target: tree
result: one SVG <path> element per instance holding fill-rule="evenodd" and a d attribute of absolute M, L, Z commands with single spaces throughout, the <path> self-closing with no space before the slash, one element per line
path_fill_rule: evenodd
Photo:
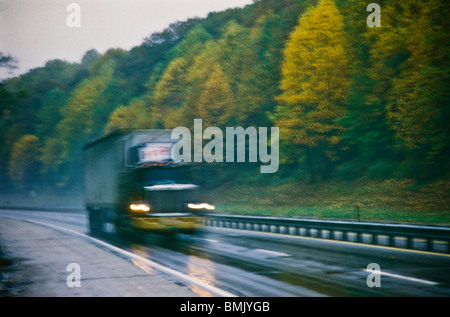
<path fill-rule="evenodd" d="M 219 56 L 216 52 L 220 51 L 216 41 L 211 40 L 203 44 L 202 48 L 196 56 L 193 56 L 192 61 L 188 65 L 187 71 L 185 79 L 186 83 L 184 99 L 181 107 L 173 109 L 164 119 L 164 128 L 173 128 L 177 126 L 192 127 L 194 118 L 200 118 L 199 109 L 199 104 L 201 96 L 204 92 L 205 88 L 205 83 L 209 80 L 211 75 L 219 65 Z"/>
<path fill-rule="evenodd" d="M 100 136 L 102 134 L 106 120 L 103 116 L 109 117 L 109 113 L 101 113 L 99 112 L 107 102 L 102 99 L 103 95 L 113 79 L 113 75 L 115 66 L 114 60 L 106 60 L 103 65 L 96 65 L 97 73 L 91 77 L 84 80 L 75 88 L 64 107 L 61 108 L 61 119 L 56 126 L 53 134 L 45 144 L 43 155 L 46 157 L 44 170 L 52 170 L 48 165 L 58 161 L 58 167 L 57 171 L 63 174 L 58 175 L 59 185 L 64 186 L 69 182 L 70 178 L 78 174 L 81 162 L 81 148 L 88 141 Z M 53 141 L 57 140 L 59 146 Z"/>
<path fill-rule="evenodd" d="M 97 50 L 93 49 L 87 51 L 83 57 L 81 61 L 81 67 L 87 70 L 94 64 L 96 63 L 101 56 L 99 52 Z"/>
<path fill-rule="evenodd" d="M 449 8 L 445 1 L 425 1 L 412 0 L 408 1 L 395 1 L 387 3 L 383 10 L 383 31 L 381 35 L 373 30 L 367 36 L 374 41 L 371 51 L 373 59 L 372 77 L 378 81 L 378 98 L 384 101 L 389 126 L 394 131 L 397 145 L 415 162 L 414 176 L 420 180 L 439 175 L 448 167 L 445 157 L 449 150 L 449 138 L 450 134 L 448 122 L 450 115 L 448 107 L 449 101 L 449 89 L 448 80 L 450 76 L 448 64 L 449 56 L 448 36 L 445 30 L 449 27 L 449 22 L 444 17 Z"/>
<path fill-rule="evenodd" d="M 144 96 L 143 97 L 134 99 L 129 105 L 125 106 L 121 105 L 111 114 L 107 124 L 105 128 L 105 132 L 108 133 L 113 131 L 116 129 L 154 129 L 157 125 L 156 119 L 152 117 L 152 108 L 148 97 Z"/>
<path fill-rule="evenodd" d="M 154 108 L 155 115 L 157 115 L 160 129 L 164 126 L 164 118 L 168 116 L 170 112 L 182 107 L 187 94 L 187 90 L 186 88 L 188 84 L 187 77 L 188 63 L 184 58 L 180 57 L 172 61 L 166 69 L 160 80 L 157 84 L 154 91 L 152 101 Z"/>
<path fill-rule="evenodd" d="M 32 188 L 35 185 L 39 184 L 39 174 L 41 165 L 40 162 L 40 150 L 39 139 L 33 135 L 25 135 L 18 140 L 13 145 L 9 163 L 9 174 L 10 178 L 22 187 L 28 189 Z"/>
<path fill-rule="evenodd" d="M 256 125 L 263 123 L 257 119 L 264 119 L 264 112 L 263 108 L 264 97 L 268 93 L 261 87 L 265 82 L 266 76 L 270 76 L 259 67 L 260 57 L 256 49 L 258 44 L 260 34 L 258 33 L 257 28 L 251 29 L 239 25 L 236 21 L 232 20 L 225 27 L 222 35 L 217 42 L 218 48 L 219 62 L 224 73 L 228 79 L 235 103 L 237 108 L 234 117 L 236 124 L 243 125 Z"/>
<path fill-rule="evenodd" d="M 1 71 L 6 70 L 7 74 L 11 74 L 13 70 L 17 69 L 17 60 L 12 57 L 13 56 L 8 55 L 4 55 L 3 52 L 0 52 L 0 69 Z"/>
<path fill-rule="evenodd" d="M 190 64 L 195 57 L 195 56 L 199 54 L 203 48 L 205 43 L 212 39 L 211 35 L 200 25 L 197 25 L 191 30 L 189 32 L 183 40 L 168 53 L 169 57 L 173 60 L 180 57 L 184 58 Z"/>
<path fill-rule="evenodd" d="M 203 119 L 203 124 L 207 126 L 226 127 L 229 123 L 234 113 L 235 107 L 232 91 L 230 86 L 226 79 L 225 75 L 218 66 L 212 73 L 204 86 L 204 89 L 200 96 L 198 103 L 198 113 L 200 118 Z"/>
<path fill-rule="evenodd" d="M 316 7 L 309 10 L 301 17 L 298 25 L 291 35 L 284 52 L 284 57 L 282 68 L 281 94 L 277 98 L 280 104 L 277 111 L 275 124 L 280 127 L 281 138 L 288 143 L 293 151 L 299 150 L 306 160 L 313 181 L 317 170 L 324 176 L 329 176 L 330 162 L 337 159 L 337 151 L 342 137 L 343 127 L 335 121 L 345 113 L 345 102 L 351 82 L 349 70 L 349 57 L 344 29 L 343 19 L 332 0 L 321 0 Z"/>
<path fill-rule="evenodd" d="M 44 179 L 48 185 L 52 186 L 56 186 L 63 187 L 67 182 L 67 171 L 64 171 L 64 168 L 67 168 L 67 162 L 61 158 L 61 153 L 64 153 L 65 147 L 63 141 L 55 137 L 50 137 L 45 141 L 41 150 L 41 154 L 40 158 L 42 165 L 41 173 Z"/>
<path fill-rule="evenodd" d="M 36 126 L 36 132 L 40 137 L 42 141 L 51 136 L 53 131 L 55 127 L 61 119 L 61 113 L 60 111 L 67 101 L 67 94 L 59 88 L 56 88 L 49 91 L 46 95 L 42 101 L 42 108 L 38 112 L 37 116 L 38 118 L 38 122 Z"/>
<path fill-rule="evenodd" d="M 352 56 L 351 67 L 352 84 L 349 90 L 345 115 L 337 121 L 346 129 L 341 139 L 345 150 L 340 156 L 341 160 L 336 173 L 341 177 L 352 179 L 363 177 L 382 178 L 391 177 L 397 168 L 400 153 L 394 151 L 393 142 L 393 134 L 387 122 L 385 103 L 377 91 L 378 81 L 371 76 L 372 62 L 370 51 L 374 41 L 366 36 L 368 32 L 384 33 L 384 29 L 374 30 L 368 27 L 366 23 L 362 23 L 367 17 L 366 5 L 357 0 L 340 1 L 340 11 L 344 17 L 345 28 L 348 35 L 349 47 Z M 378 3 L 385 8 L 382 2 Z"/>
<path fill-rule="evenodd" d="M 205 44 L 212 38 L 204 28 L 198 25 L 188 32 L 185 38 L 167 53 L 167 63 L 161 63 L 156 66 L 145 86 L 148 89 L 142 97 L 147 106 L 146 112 L 146 123 L 142 122 L 140 124 L 150 125 L 154 128 L 173 128 L 186 121 L 180 116 L 192 85 L 189 79 L 189 70 L 195 59 L 200 54 Z"/>

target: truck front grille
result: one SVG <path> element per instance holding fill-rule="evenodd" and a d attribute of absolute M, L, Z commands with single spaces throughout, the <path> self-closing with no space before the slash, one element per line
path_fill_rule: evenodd
<path fill-rule="evenodd" d="M 149 197 L 149 201 L 151 206 L 151 212 L 158 213 L 169 213 L 184 212 L 184 203 L 182 199 L 182 191 L 176 191 L 170 190 L 168 191 L 153 191 L 148 193 Z"/>

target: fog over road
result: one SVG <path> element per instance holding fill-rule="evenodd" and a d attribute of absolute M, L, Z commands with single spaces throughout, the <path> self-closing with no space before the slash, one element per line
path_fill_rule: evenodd
<path fill-rule="evenodd" d="M 50 294 L 45 294 L 46 287 L 41 287 L 42 296 L 135 296 L 133 286 L 144 285 L 150 290 L 140 292 L 144 296 L 234 296 L 251 297 L 308 296 L 450 296 L 450 259 L 449 255 L 303 237 L 221 228 L 205 228 L 200 236 L 178 235 L 174 237 L 159 235 L 149 235 L 141 242 L 124 241 L 111 234 L 99 240 L 88 235 L 85 214 L 15 210 L 0 210 L 0 242 L 9 254 L 20 254 L 21 250 L 12 249 L 19 238 L 37 234 L 43 235 L 38 245 L 40 250 L 58 249 L 58 262 L 71 261 L 75 257 L 81 268 L 81 286 L 76 293 L 68 291 L 67 287 L 53 288 Z M 30 276 L 34 281 L 28 284 L 39 290 L 39 284 L 49 280 L 58 281 L 60 286 L 66 286 L 67 271 L 56 273 L 44 269 L 35 271 L 47 274 L 46 278 L 39 276 Z M 370 274 L 366 269 L 371 262 L 380 266 L 379 287 L 369 287 L 367 281 Z M 104 275 L 114 271 L 114 283 L 120 281 L 125 291 L 112 292 L 110 287 L 102 288 L 112 277 Z M 40 264 L 55 263 L 55 258 L 46 258 L 47 252 L 40 251 Z M 83 271 L 83 266 L 95 265 L 100 267 L 98 271 Z M 164 285 L 159 293 L 153 284 Z M 6 230 L 4 225 L 14 226 L 14 230 Z M 22 258 L 28 256 L 22 251 Z M 26 265 L 34 263 L 31 259 Z"/>

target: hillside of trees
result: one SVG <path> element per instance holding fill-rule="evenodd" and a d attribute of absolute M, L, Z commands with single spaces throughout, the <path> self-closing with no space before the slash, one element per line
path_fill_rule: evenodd
<path fill-rule="evenodd" d="M 292 182 L 323 183 L 333 181 L 408 179 L 419 185 L 449 180 L 449 118 L 449 3 L 443 0 L 405 0 L 377 1 L 381 8 L 381 27 L 367 27 L 367 1 L 351 0 L 258 0 L 249 6 L 209 14 L 206 18 L 175 22 L 162 32 L 149 35 L 141 44 L 128 51 L 112 48 L 103 54 L 90 49 L 78 64 L 53 59 L 42 66 L 0 84 L 0 190 L 22 189 L 38 191 L 43 188 L 71 189 L 80 185 L 81 149 L 84 144 L 117 128 L 174 128 L 178 126 L 192 127 L 194 118 L 203 118 L 203 126 L 280 127 L 280 168 L 277 173 L 261 175 L 257 166 L 225 168 L 216 173 L 216 185 L 233 181 L 250 184 L 275 184 Z M 0 67 L 11 67 L 11 60 L 2 54 Z"/>

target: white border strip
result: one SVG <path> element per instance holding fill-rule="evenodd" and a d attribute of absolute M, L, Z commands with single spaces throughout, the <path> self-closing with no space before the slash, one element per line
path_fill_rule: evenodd
<path fill-rule="evenodd" d="M 363 270 L 369 273 L 378 274 L 395 278 L 402 279 L 414 282 L 422 283 L 430 285 L 435 285 L 439 284 L 439 283 L 431 281 L 415 278 L 386 272 L 382 271 L 378 272 L 374 272 L 373 270 L 365 269 Z"/>
<path fill-rule="evenodd" d="M 285 256 L 283 257 L 289 256 L 291 255 L 284 253 L 276 251 L 269 250 L 265 249 L 256 249 L 254 250 L 260 252 L 275 256 L 280 256 L 278 257 Z"/>

